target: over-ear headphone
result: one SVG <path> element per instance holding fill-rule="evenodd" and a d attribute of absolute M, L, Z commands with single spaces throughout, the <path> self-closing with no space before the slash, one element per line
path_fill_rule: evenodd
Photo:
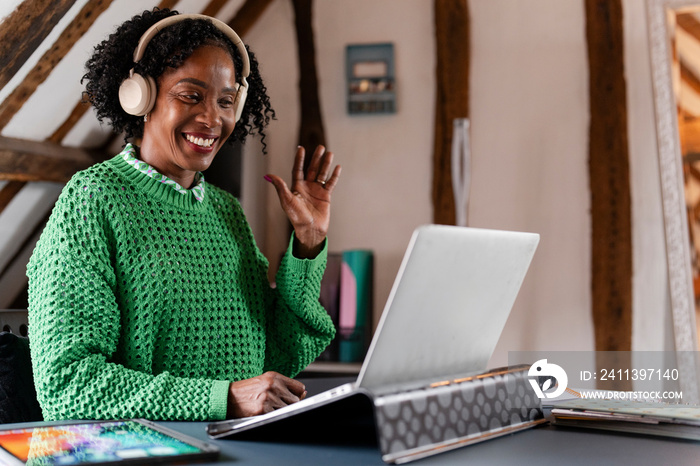
<path fill-rule="evenodd" d="M 227 36 L 236 46 L 242 57 L 243 67 L 240 78 L 240 83 L 236 83 L 237 92 L 234 101 L 235 119 L 236 123 L 240 119 L 247 95 L 248 87 L 247 78 L 250 72 L 249 58 L 245 46 L 237 34 L 225 23 L 215 18 L 198 14 L 182 14 L 168 17 L 156 23 L 145 32 L 140 39 L 137 47 L 134 52 L 133 60 L 134 64 L 138 63 L 144 55 L 146 47 L 152 38 L 163 29 L 175 23 L 188 19 L 202 19 L 210 22 Z M 148 114 L 154 107 L 157 91 L 155 80 L 150 76 L 143 76 L 134 72 L 133 67 L 129 73 L 129 77 L 122 82 L 119 89 L 119 98 L 122 108 L 129 114 L 139 116 Z"/>

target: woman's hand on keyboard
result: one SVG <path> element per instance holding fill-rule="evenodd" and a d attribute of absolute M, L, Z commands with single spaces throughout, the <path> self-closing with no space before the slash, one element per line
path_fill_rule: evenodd
<path fill-rule="evenodd" d="M 253 416 L 267 413 L 301 400 L 306 396 L 305 386 L 301 382 L 271 371 L 256 377 L 231 383 L 229 387 L 227 418 L 236 418 Z"/>

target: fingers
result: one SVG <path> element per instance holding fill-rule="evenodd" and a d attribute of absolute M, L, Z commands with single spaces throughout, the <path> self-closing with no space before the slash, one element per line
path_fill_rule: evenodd
<path fill-rule="evenodd" d="M 299 207 L 299 198 L 301 194 L 292 192 L 286 183 L 279 177 L 275 175 L 265 175 L 265 179 L 273 185 L 278 195 L 280 205 L 287 216 L 292 225 L 296 226 L 298 222 L 307 222 L 308 224 L 309 219 Z"/>
<path fill-rule="evenodd" d="M 320 161 L 320 166 L 318 170 L 314 180 L 320 183 L 325 184 L 328 180 L 330 173 L 334 155 L 331 151 L 324 153 Z"/>
<path fill-rule="evenodd" d="M 340 177 L 341 172 L 342 170 L 340 165 L 337 165 L 333 171 L 333 173 L 326 183 L 325 188 L 330 191 L 333 191 Z"/>
<path fill-rule="evenodd" d="M 331 169 L 333 162 L 334 155 L 333 152 L 327 151 L 325 147 L 320 144 L 316 149 L 313 155 L 306 173 L 306 180 L 320 183 L 324 185 L 329 181 L 329 176 L 331 176 Z"/>
<path fill-rule="evenodd" d="M 305 177 L 307 181 L 316 182 L 320 184 L 327 190 L 332 191 L 337 183 L 339 179 L 341 171 L 341 167 L 337 166 L 332 170 L 334 156 L 333 152 L 327 151 L 324 146 L 319 145 L 315 151 L 306 173 Z M 303 164 L 303 157 L 301 163 Z"/>
<path fill-rule="evenodd" d="M 263 414 L 299 401 L 306 396 L 306 390 L 304 384 L 275 372 L 267 372 L 260 376 L 231 383 L 229 388 L 228 413 L 229 417 L 245 417 Z"/>
<path fill-rule="evenodd" d="M 304 394 L 306 393 L 305 385 L 300 381 L 283 376 L 281 374 L 277 374 L 285 383 L 288 390 L 295 395 L 300 398 Z"/>
<path fill-rule="evenodd" d="M 294 182 L 298 181 L 302 181 L 304 178 L 304 170 L 305 150 L 302 146 L 298 146 L 296 154 L 292 171 L 292 179 Z"/>
<path fill-rule="evenodd" d="M 270 391 L 275 393 L 285 404 L 291 404 L 300 400 L 302 396 L 306 393 L 305 385 L 301 382 L 290 378 L 276 372 L 270 371 L 263 374 L 261 377 L 266 378 L 271 381 Z"/>
<path fill-rule="evenodd" d="M 320 171 L 322 166 L 322 158 L 326 151 L 325 147 L 321 145 L 318 145 L 313 154 L 310 162 L 306 172 L 306 180 L 313 182 L 313 181 L 324 182 L 326 181 L 326 177 L 321 178 L 322 174 Z M 332 153 L 329 153 L 331 156 L 332 158 Z"/>
<path fill-rule="evenodd" d="M 292 188 L 296 193 L 298 190 L 298 183 L 302 182 L 311 183 L 316 183 L 327 190 L 332 192 L 339 179 L 341 170 L 339 165 L 332 169 L 334 156 L 332 152 L 326 150 L 324 146 L 319 145 L 314 152 L 310 161 L 308 168 L 304 171 L 305 157 L 305 150 L 302 146 L 298 146 L 295 156 L 294 163 L 292 169 Z M 266 175 L 265 179 L 274 185 L 283 203 L 291 200 L 292 192 L 280 177 L 272 175 Z"/>
<path fill-rule="evenodd" d="M 264 179 L 272 184 L 276 190 L 280 199 L 281 204 L 284 206 L 286 202 L 288 202 L 293 195 L 284 180 L 279 177 L 275 175 L 265 175 Z M 302 160 L 303 163 L 303 157 Z"/>

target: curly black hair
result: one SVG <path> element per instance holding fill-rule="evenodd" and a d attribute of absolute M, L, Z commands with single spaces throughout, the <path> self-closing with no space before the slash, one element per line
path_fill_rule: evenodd
<path fill-rule="evenodd" d="M 147 10 L 125 22 L 105 40 L 94 48 L 94 53 L 86 63 L 86 72 L 80 81 L 85 83 L 84 98 L 94 106 L 99 121 L 109 120 L 114 131 L 125 134 L 125 139 L 142 137 L 144 126 L 143 118 L 125 113 L 119 102 L 118 92 L 122 81 L 128 77 L 131 69 L 143 76 L 150 76 L 156 80 L 168 68 L 177 68 L 198 48 L 205 45 L 219 46 L 229 52 L 233 58 L 236 74 L 240 75 L 242 68 L 242 59 L 237 48 L 225 34 L 208 21 L 197 19 L 187 19 L 173 24 L 159 32 L 149 43 L 141 60 L 134 66 L 133 54 L 141 37 L 150 26 L 167 17 L 179 14 L 176 10 L 154 8 L 151 12 Z M 261 134 L 264 153 L 266 148 L 264 129 L 271 119 L 275 119 L 275 112 L 270 103 L 266 88 L 261 78 L 255 56 L 246 45 L 250 61 L 249 90 L 241 117 L 228 140 L 244 142 L 248 134 Z"/>

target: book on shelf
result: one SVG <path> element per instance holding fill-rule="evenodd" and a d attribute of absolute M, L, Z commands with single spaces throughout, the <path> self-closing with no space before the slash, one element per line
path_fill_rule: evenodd
<path fill-rule="evenodd" d="M 320 302 L 328 312 L 336 328 L 336 337 L 316 361 L 355 363 L 363 361 L 371 336 L 372 303 L 373 291 L 373 252 L 368 250 L 354 249 L 340 252 L 329 253 L 327 267 L 321 283 Z"/>

